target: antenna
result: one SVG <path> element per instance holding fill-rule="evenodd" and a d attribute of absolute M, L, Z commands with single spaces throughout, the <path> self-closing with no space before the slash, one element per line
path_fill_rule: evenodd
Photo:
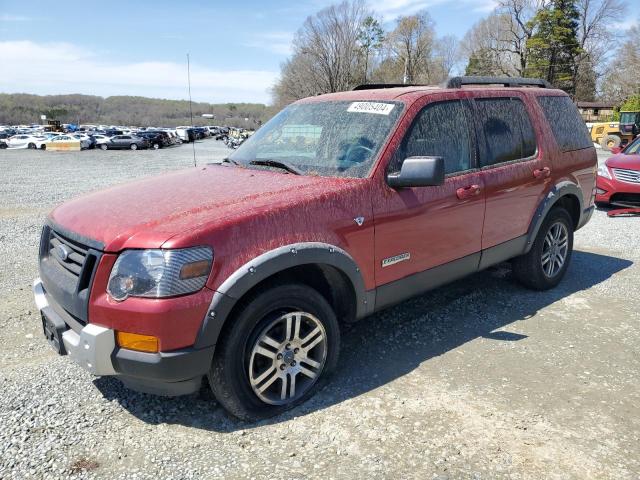
<path fill-rule="evenodd" d="M 190 112 L 191 126 L 192 130 L 194 126 L 193 121 L 192 100 L 191 95 L 190 71 L 190 56 L 187 52 L 187 63 L 188 83 L 189 105 Z M 192 143 L 193 153 L 194 167 L 198 166 L 197 165 L 196 161 L 195 142 L 195 135 Z"/>

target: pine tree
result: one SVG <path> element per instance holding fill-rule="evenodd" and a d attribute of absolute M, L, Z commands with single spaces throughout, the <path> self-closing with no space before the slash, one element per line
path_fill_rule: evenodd
<path fill-rule="evenodd" d="M 529 61 L 527 69 L 527 76 L 544 78 L 556 87 L 564 90 L 570 94 L 575 94 L 577 67 L 576 62 L 578 56 L 581 52 L 577 36 L 579 14 L 575 4 L 575 0 L 552 0 L 546 7 L 540 10 L 529 24 L 535 33 L 526 43 L 529 50 Z"/>
<path fill-rule="evenodd" d="M 474 76 L 488 76 L 495 75 L 495 63 L 493 60 L 491 52 L 485 48 L 481 48 L 470 55 L 465 71 L 465 75 Z"/>

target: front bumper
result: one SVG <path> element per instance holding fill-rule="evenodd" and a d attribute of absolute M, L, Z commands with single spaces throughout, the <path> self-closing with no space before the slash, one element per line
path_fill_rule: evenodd
<path fill-rule="evenodd" d="M 46 291 L 40 279 L 36 279 L 33 284 L 35 302 L 42 316 L 45 334 L 55 350 L 62 355 L 68 354 L 72 360 L 93 375 L 100 376 L 116 375 L 127 387 L 148 393 L 171 396 L 193 393 L 200 388 L 202 378 L 208 371 L 213 357 L 214 347 L 198 349 L 189 348 L 168 352 L 148 353 L 119 348 L 116 344 L 114 330 L 90 323 L 83 325 L 59 307 Z"/>
<path fill-rule="evenodd" d="M 634 197 L 640 199 L 640 184 L 629 183 L 620 181 L 616 179 L 609 179 L 598 175 L 596 183 L 597 189 L 595 199 L 596 202 L 602 204 L 615 203 L 619 201 L 625 204 L 631 204 L 640 203 L 640 201 L 632 199 L 629 201 L 628 197 Z"/>

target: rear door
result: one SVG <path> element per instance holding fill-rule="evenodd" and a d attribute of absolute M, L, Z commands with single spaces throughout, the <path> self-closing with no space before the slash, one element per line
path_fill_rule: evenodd
<path fill-rule="evenodd" d="M 486 197 L 486 207 L 482 238 L 482 249 L 488 249 L 525 235 L 535 211 L 542 200 L 551 183 L 551 166 L 543 148 L 539 148 L 541 133 L 535 126 L 530 113 L 533 109 L 528 98 L 519 92 L 506 96 L 504 92 L 482 92 L 473 100 L 479 147 L 479 160 Z"/>

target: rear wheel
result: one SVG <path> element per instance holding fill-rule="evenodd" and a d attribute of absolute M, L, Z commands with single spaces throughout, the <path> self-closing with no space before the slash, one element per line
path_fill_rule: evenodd
<path fill-rule="evenodd" d="M 41 150 L 46 150 L 46 144 L 42 144 L 44 145 L 41 145 Z"/>
<path fill-rule="evenodd" d="M 210 385 L 217 399 L 230 413 L 239 418 L 251 421 L 279 414 L 305 401 L 321 386 L 337 364 L 339 345 L 339 327 L 335 314 L 325 298 L 315 290 L 304 285 L 279 285 L 259 293 L 247 301 L 240 312 L 233 318 L 217 347 L 209 374 Z"/>
<path fill-rule="evenodd" d="M 153 149 L 156 150 L 160 148 L 160 145 L 156 143 L 153 144 Z"/>
<path fill-rule="evenodd" d="M 555 287 L 562 279 L 570 262 L 573 246 L 573 222 L 568 212 L 564 208 L 559 207 L 551 209 L 537 235 L 531 250 L 526 254 L 513 260 L 513 272 L 517 280 L 525 286 L 537 290 L 545 290 Z"/>
<path fill-rule="evenodd" d="M 137 144 L 133 143 L 135 144 L 131 144 L 130 147 L 131 150 L 137 150 L 138 148 Z"/>

